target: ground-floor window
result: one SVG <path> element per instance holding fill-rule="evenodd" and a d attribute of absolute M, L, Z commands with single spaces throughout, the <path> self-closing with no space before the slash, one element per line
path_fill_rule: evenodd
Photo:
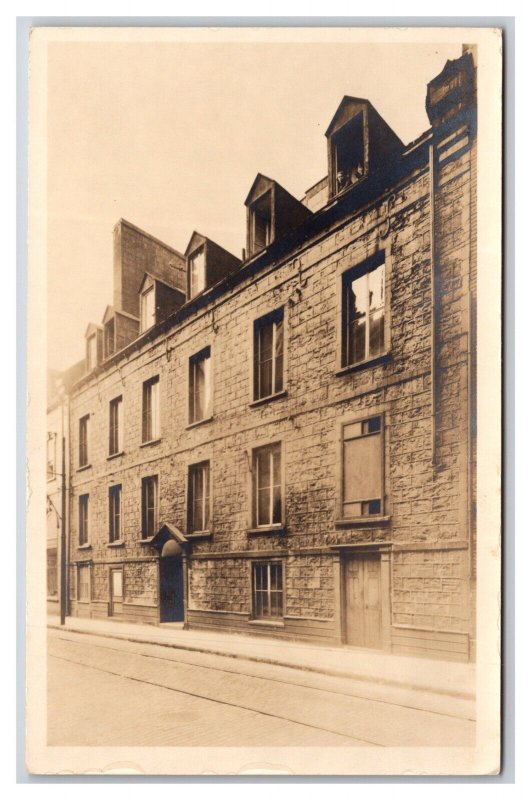
<path fill-rule="evenodd" d="M 78 565 L 77 599 L 82 602 L 90 602 L 90 565 Z"/>
<path fill-rule="evenodd" d="M 58 592 L 57 567 L 57 549 L 49 549 L 47 552 L 47 593 L 49 597 L 57 596 Z"/>
<path fill-rule="evenodd" d="M 253 609 L 254 617 L 258 619 L 277 619 L 283 617 L 283 586 L 282 563 L 278 561 L 272 562 L 258 562 L 253 564 Z"/>

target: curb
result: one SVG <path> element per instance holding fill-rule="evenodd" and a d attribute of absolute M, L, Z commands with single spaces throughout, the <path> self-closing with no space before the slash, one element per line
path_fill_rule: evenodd
<path fill-rule="evenodd" d="M 313 673 L 343 678 L 395 688 L 425 692 L 431 694 L 446 696 L 469 701 L 475 700 L 475 693 L 456 690 L 424 686 L 386 678 L 382 678 L 329 667 L 320 667 L 261 656 L 254 656 L 249 654 L 229 652 L 217 648 L 201 645 L 185 644 L 174 642 L 163 642 L 140 638 L 127 634 L 87 631 L 69 628 L 56 624 L 49 623 L 46 628 L 53 630 L 127 641 L 138 644 L 153 645 L 191 652 L 197 652 L 214 655 L 300 670 Z"/>

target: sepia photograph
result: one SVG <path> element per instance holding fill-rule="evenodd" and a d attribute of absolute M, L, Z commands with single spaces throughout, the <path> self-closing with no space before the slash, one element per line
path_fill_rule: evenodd
<path fill-rule="evenodd" d="M 27 769 L 34 774 L 408 775 L 496 774 L 500 769 L 501 369 L 502 31 L 488 28 L 34 28 L 30 33 L 28 348 L 27 672 Z"/>

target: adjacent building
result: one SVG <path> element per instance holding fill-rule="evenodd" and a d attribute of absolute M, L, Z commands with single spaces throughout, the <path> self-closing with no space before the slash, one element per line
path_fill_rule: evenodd
<path fill-rule="evenodd" d="M 157 624 L 179 620 L 191 628 L 212 628 L 464 660 L 475 657 L 475 426 L 476 158 L 475 70 L 473 54 L 466 50 L 427 86 L 426 108 L 431 127 L 413 143 L 404 144 L 368 100 L 345 96 L 326 131 L 328 174 L 299 200 L 273 179 L 258 173 L 247 196 L 246 248 L 241 260 L 201 233 L 194 232 L 183 255 L 122 219 L 115 228 L 113 303 L 99 322 L 87 326 L 85 372 L 69 392 L 70 461 L 68 571 L 69 614 Z"/>

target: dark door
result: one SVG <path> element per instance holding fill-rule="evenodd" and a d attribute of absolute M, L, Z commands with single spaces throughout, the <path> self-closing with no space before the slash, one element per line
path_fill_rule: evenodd
<path fill-rule="evenodd" d="M 380 560 L 377 555 L 350 559 L 345 564 L 346 635 L 347 643 L 361 647 L 376 648 L 381 648 L 381 595 L 380 572 Z"/>
<path fill-rule="evenodd" d="M 162 557 L 159 562 L 160 566 L 160 618 L 161 622 L 167 622 L 184 621 L 183 587 L 183 573 L 182 558 L 178 557 Z"/>

